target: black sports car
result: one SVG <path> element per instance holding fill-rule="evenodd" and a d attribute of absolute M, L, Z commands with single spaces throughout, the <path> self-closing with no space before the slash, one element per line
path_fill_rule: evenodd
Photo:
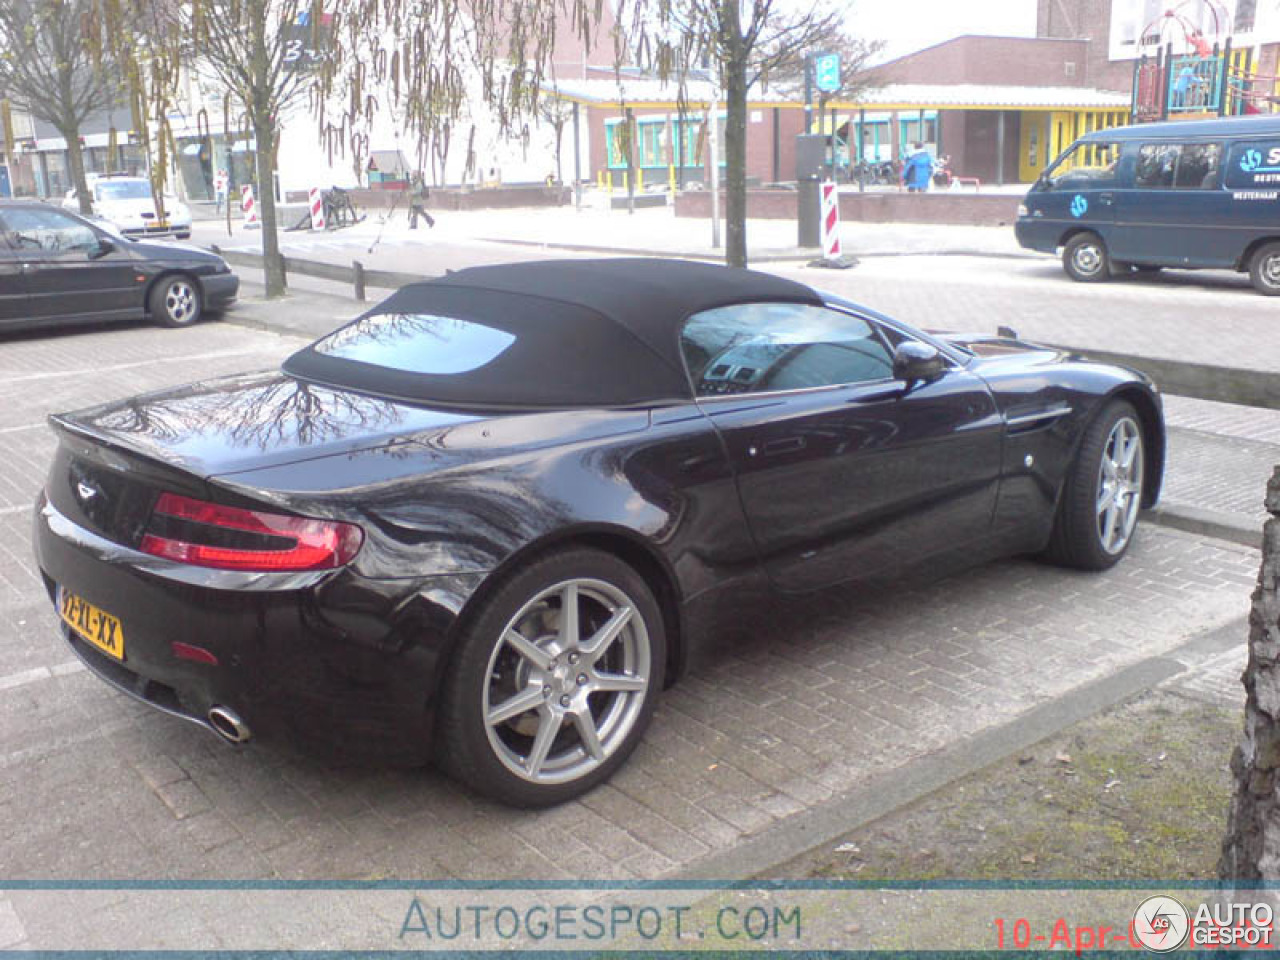
<path fill-rule="evenodd" d="M 148 318 L 164 326 L 181 327 L 197 323 L 205 311 L 222 310 L 237 298 L 239 280 L 220 256 L 183 244 L 131 240 L 104 222 L 89 220 L 38 201 L 0 201 L 0 331 L 51 324 Z"/>
<path fill-rule="evenodd" d="M 132 695 L 239 743 L 260 732 L 400 760 L 426 760 L 434 743 L 448 770 L 483 792 L 523 806 L 559 802 L 600 782 L 622 763 L 646 727 L 660 689 L 680 676 L 717 608 L 765 588 L 794 593 L 894 576 L 922 563 L 1034 552 L 1097 571 L 1113 565 L 1131 544 L 1140 508 L 1159 496 L 1165 442 L 1160 397 L 1143 375 L 1004 337 L 934 336 L 785 279 L 701 263 L 625 259 L 528 263 L 470 269 L 408 288 L 264 374 L 209 381 L 51 418 L 61 442 L 35 516 L 37 559 L 73 650 L 101 677 Z"/>

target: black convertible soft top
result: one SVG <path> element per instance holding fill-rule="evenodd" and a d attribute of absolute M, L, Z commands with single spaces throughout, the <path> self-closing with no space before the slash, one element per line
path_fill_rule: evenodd
<path fill-rule="evenodd" d="M 354 321 L 285 360 L 285 373 L 312 381 L 415 402 L 471 408 L 630 406 L 688 400 L 693 396 L 681 356 L 680 331 L 689 315 L 730 304 L 767 301 L 821 304 L 821 297 L 807 286 L 762 273 L 691 261 L 629 258 L 619 259 L 536 261 L 469 268 L 432 281 L 407 285 Z"/>

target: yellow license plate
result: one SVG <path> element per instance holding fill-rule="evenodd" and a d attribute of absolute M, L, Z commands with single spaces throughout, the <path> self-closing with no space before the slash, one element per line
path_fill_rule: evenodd
<path fill-rule="evenodd" d="M 60 594 L 58 608 L 62 620 L 84 639 L 113 658 L 124 661 L 125 657 L 125 639 L 120 619 L 64 589 Z"/>

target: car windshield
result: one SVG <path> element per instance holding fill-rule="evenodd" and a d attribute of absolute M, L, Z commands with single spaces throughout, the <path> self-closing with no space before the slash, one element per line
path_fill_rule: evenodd
<path fill-rule="evenodd" d="M 114 181 L 101 182 L 95 185 L 96 196 L 100 200 L 148 199 L 152 196 L 150 184 L 144 180 L 120 180 Z"/>

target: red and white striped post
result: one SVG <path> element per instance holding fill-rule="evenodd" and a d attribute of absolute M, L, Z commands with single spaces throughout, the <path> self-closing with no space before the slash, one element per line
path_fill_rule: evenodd
<path fill-rule="evenodd" d="M 243 227 L 248 228 L 255 228 L 261 226 L 258 215 L 253 186 L 249 183 L 241 186 L 242 200 L 242 210 L 244 214 Z"/>
<path fill-rule="evenodd" d="M 823 182 L 820 187 L 820 210 L 821 244 L 824 260 L 838 260 L 842 254 L 839 230 L 838 190 L 834 182 Z"/>
<path fill-rule="evenodd" d="M 326 222 L 324 214 L 322 191 L 318 187 L 309 188 L 309 200 L 311 219 L 311 226 L 313 230 L 326 230 Z"/>

